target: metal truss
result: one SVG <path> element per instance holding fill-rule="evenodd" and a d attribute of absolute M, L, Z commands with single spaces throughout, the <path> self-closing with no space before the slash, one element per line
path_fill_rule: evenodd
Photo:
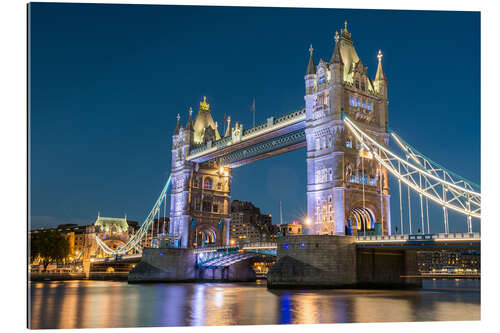
<path fill-rule="evenodd" d="M 306 130 L 302 129 L 297 131 L 286 134 L 282 136 L 265 141 L 230 153 L 221 157 L 221 162 L 226 165 L 230 165 L 239 166 L 241 163 L 243 161 L 259 155 L 263 155 L 296 144 L 300 143 L 305 142 L 306 138 L 305 131 Z"/>
<path fill-rule="evenodd" d="M 455 211 L 467 217 L 469 232 L 472 232 L 471 218 L 481 219 L 481 194 L 476 190 L 479 186 L 459 176 L 426 157 L 407 144 L 392 131 L 391 135 L 404 153 L 404 158 L 400 157 L 359 128 L 352 120 L 344 115 L 344 120 L 347 126 L 361 144 L 363 148 L 371 153 L 374 158 L 394 176 L 398 181 L 403 183 L 420 195 L 440 205 L 443 209 L 445 220 L 445 232 L 448 234 L 447 209 Z"/>

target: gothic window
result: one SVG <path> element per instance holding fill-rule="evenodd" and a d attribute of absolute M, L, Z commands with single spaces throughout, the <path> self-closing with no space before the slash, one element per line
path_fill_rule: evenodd
<path fill-rule="evenodd" d="M 213 212 L 217 213 L 218 211 L 218 205 L 219 204 L 215 203 L 213 205 Z"/>
<path fill-rule="evenodd" d="M 328 171 L 328 181 L 332 181 L 333 179 L 333 172 L 332 168 L 329 168 Z"/>
<path fill-rule="evenodd" d="M 326 213 L 327 211 L 327 207 L 326 203 L 323 203 L 322 208 L 322 213 Z"/>
<path fill-rule="evenodd" d="M 211 210 L 212 206 L 210 201 L 206 200 L 204 200 L 203 203 L 203 212 L 211 212 Z"/>
<path fill-rule="evenodd" d="M 194 203 L 194 208 L 196 211 L 200 211 L 201 210 L 200 199 L 201 198 L 195 198 Z"/>
<path fill-rule="evenodd" d="M 370 185 L 372 186 L 376 186 L 376 178 L 370 178 Z"/>
<path fill-rule="evenodd" d="M 333 210 L 333 206 L 330 204 L 328 207 L 328 212 L 330 212 L 330 214 Z"/>
<path fill-rule="evenodd" d="M 315 141 L 316 146 L 316 150 L 320 150 L 321 149 L 320 144 L 320 138 L 316 138 Z"/>
<path fill-rule="evenodd" d="M 349 137 L 346 141 L 346 147 L 348 148 L 352 148 L 352 141 Z"/>
<path fill-rule="evenodd" d="M 332 201 L 332 196 L 330 196 L 332 195 L 328 196 L 328 202 L 331 203 Z"/>
<path fill-rule="evenodd" d="M 217 190 L 221 191 L 222 189 L 222 183 L 220 182 L 218 182 L 217 186 Z"/>
<path fill-rule="evenodd" d="M 321 138 L 321 146 L 323 149 L 326 148 L 326 140 L 324 136 Z"/>
<path fill-rule="evenodd" d="M 373 108 L 373 103 L 369 102 L 367 104 L 367 108 L 368 110 L 372 110 Z"/>
<path fill-rule="evenodd" d="M 352 183 L 356 183 L 356 176 L 355 175 L 351 175 L 350 183 L 351 182 Z"/>
<path fill-rule="evenodd" d="M 356 88 L 359 89 L 359 80 L 356 80 L 355 85 Z"/>
<path fill-rule="evenodd" d="M 361 86 L 361 88 L 364 92 L 365 90 L 365 85 L 362 81 Z"/>
<path fill-rule="evenodd" d="M 315 183 L 319 183 L 321 182 L 320 177 L 321 177 L 320 174 L 320 170 L 317 170 L 316 172 L 315 179 Z"/>
<path fill-rule="evenodd" d="M 362 103 L 362 108 L 366 109 L 367 108 L 365 100 L 363 100 Z"/>
<path fill-rule="evenodd" d="M 355 100 L 353 96 L 350 96 L 349 98 L 350 106 L 351 106 L 355 107 L 356 105 Z"/>
<path fill-rule="evenodd" d="M 212 189 L 212 179 L 210 177 L 206 177 L 203 184 L 203 188 L 206 189 Z"/>
<path fill-rule="evenodd" d="M 333 141 L 332 135 L 329 135 L 328 138 L 328 147 L 330 147 L 331 149 Z"/>
<path fill-rule="evenodd" d="M 326 182 L 327 177 L 326 172 L 327 170 L 325 169 L 320 170 L 322 171 L 321 174 L 321 182 Z"/>
<path fill-rule="evenodd" d="M 360 99 L 357 98 L 356 101 L 356 105 L 357 107 L 361 107 L 361 103 Z"/>

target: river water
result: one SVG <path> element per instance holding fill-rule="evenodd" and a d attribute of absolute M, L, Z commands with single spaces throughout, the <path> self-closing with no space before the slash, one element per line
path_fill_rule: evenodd
<path fill-rule="evenodd" d="M 82 281 L 30 282 L 30 307 L 31 328 L 91 328 L 169 326 L 296 324 L 315 323 L 392 322 L 475 320 L 480 320 L 480 280 L 425 280 L 423 289 L 417 290 L 287 290 L 272 291 L 267 289 L 265 279 L 252 283 L 222 283 L 130 284 L 122 281 Z"/>

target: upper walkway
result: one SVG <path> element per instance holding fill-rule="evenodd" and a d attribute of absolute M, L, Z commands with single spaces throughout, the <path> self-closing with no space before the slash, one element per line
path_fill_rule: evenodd
<path fill-rule="evenodd" d="M 220 139 L 214 142 L 210 141 L 201 146 L 191 149 L 187 160 L 199 163 L 205 162 L 220 157 L 224 164 L 232 168 L 246 164 L 256 160 L 265 158 L 303 147 L 306 145 L 305 136 L 305 131 L 306 109 L 301 109 L 276 118 L 271 117 L 265 122 L 249 129 L 241 131 L 233 129 L 231 135 Z"/>

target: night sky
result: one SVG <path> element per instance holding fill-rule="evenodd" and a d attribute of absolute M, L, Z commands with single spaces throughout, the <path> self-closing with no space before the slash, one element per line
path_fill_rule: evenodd
<path fill-rule="evenodd" d="M 343 27 L 346 19 L 358 54 L 372 78 L 376 74 L 377 50 L 382 49 L 384 69 L 389 83 L 389 126 L 426 155 L 466 178 L 480 184 L 480 14 L 476 12 L 447 12 L 170 6 L 135 5 L 53 4 L 33 3 L 30 7 L 30 106 L 31 228 L 54 226 L 60 223 L 90 224 L 94 222 L 99 210 L 103 216 L 123 216 L 126 212 L 129 219 L 143 221 L 167 179 L 171 163 L 171 138 L 178 112 L 185 124 L 190 106 L 197 111 L 200 100 L 206 95 L 213 117 L 221 126 L 224 113 L 248 128 L 252 125 L 251 103 L 256 99 L 256 122 L 302 108 L 304 104 L 304 79 L 311 42 L 315 50 L 315 60 L 329 60 L 333 51 L 335 31 Z M 273 223 L 279 223 L 279 201 L 283 201 L 284 223 L 306 215 L 306 171 L 304 149 L 253 163 L 233 170 L 232 199 L 251 201 L 265 213 L 273 214 Z M 441 209 L 430 204 L 432 232 L 443 231 Z M 392 180 L 392 225 L 399 225 L 399 203 L 396 183 Z M 450 214 L 451 231 L 465 231 L 465 218 Z M 419 205 L 415 195 L 412 200 L 414 225 L 420 221 Z M 478 221 L 474 221 L 474 231 L 479 230 Z"/>

